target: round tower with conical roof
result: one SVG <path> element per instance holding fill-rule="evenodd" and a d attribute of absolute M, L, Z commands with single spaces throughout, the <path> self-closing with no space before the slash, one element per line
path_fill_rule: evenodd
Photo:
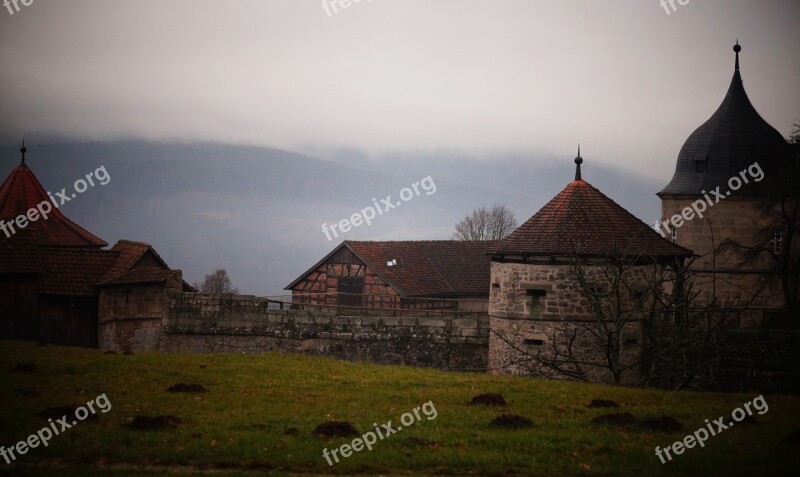
<path fill-rule="evenodd" d="M 647 288 L 659 281 L 665 269 L 690 257 L 692 252 L 661 237 L 643 222 L 584 180 L 581 168 L 584 161 L 579 152 L 575 160 L 575 177 L 562 191 L 506 238 L 495 243 L 490 249 L 491 259 L 489 313 L 489 370 L 495 373 L 542 376 L 622 384 L 638 383 L 643 362 L 644 329 L 647 318 L 642 311 L 653 299 Z M 615 300 L 606 300 L 605 295 L 615 294 Z M 606 313 L 615 308 L 619 313 Z"/>
<path fill-rule="evenodd" d="M 698 256 L 693 268 L 700 278 L 697 282 L 708 301 L 716 300 L 717 305 L 735 307 L 747 302 L 751 308 L 781 308 L 782 296 L 766 255 L 745 262 L 740 253 L 719 247 L 727 240 L 746 246 L 757 243 L 765 228 L 772 220 L 764 207 L 774 180 L 780 177 L 782 161 L 789 155 L 790 147 L 781 134 L 761 117 L 751 103 L 744 89 L 739 64 L 739 53 L 743 50 L 737 41 L 733 49 L 735 53 L 735 68 L 729 88 L 721 104 L 711 117 L 692 133 L 681 148 L 672 180 L 657 194 L 662 201 L 662 216 L 659 232 L 676 243 L 695 252 Z"/>

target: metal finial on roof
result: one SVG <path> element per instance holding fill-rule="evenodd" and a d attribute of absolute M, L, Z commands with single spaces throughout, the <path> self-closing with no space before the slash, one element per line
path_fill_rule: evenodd
<path fill-rule="evenodd" d="M 735 70 L 738 71 L 739 69 L 739 53 L 742 49 L 740 45 L 739 46 L 738 37 L 735 46 L 734 44 L 733 51 L 734 51 L 736 55 L 735 64 Z"/>
<path fill-rule="evenodd" d="M 26 147 L 25 146 L 24 138 L 23 137 L 22 146 L 20 150 L 21 154 L 21 164 L 24 165 L 25 165 L 25 154 L 27 151 Z"/>
<path fill-rule="evenodd" d="M 578 154 L 574 161 L 576 165 L 576 167 L 575 180 L 581 180 L 581 165 L 583 161 L 583 160 L 580 154 L 580 143 L 578 146 Z"/>

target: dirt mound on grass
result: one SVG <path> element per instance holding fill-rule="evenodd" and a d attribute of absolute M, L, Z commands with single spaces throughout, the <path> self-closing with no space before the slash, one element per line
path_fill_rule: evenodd
<path fill-rule="evenodd" d="M 198 384 L 178 383 L 168 388 L 167 392 L 174 393 L 205 393 L 209 391 L 203 386 Z"/>
<path fill-rule="evenodd" d="M 671 432 L 674 431 L 680 431 L 684 429 L 683 425 L 681 423 L 671 416 L 664 415 L 664 416 L 646 418 L 641 422 L 641 426 L 645 429 L 657 431 Z"/>
<path fill-rule="evenodd" d="M 403 446 L 409 448 L 428 447 L 435 444 L 434 442 L 426 440 L 421 438 L 415 437 L 409 437 L 401 441 Z"/>
<path fill-rule="evenodd" d="M 14 391 L 14 394 L 19 397 L 28 398 L 36 398 L 41 397 L 41 393 L 33 389 L 25 388 L 19 388 Z"/>
<path fill-rule="evenodd" d="M 35 372 L 36 367 L 35 363 L 27 362 L 25 363 L 19 363 L 9 371 L 12 373 L 18 373 L 31 374 Z"/>
<path fill-rule="evenodd" d="M 794 431 L 788 435 L 783 439 L 784 442 L 794 444 L 800 444 L 800 429 Z"/>
<path fill-rule="evenodd" d="M 589 408 L 615 408 L 619 407 L 617 403 L 613 400 L 601 399 L 594 399 L 586 406 Z"/>
<path fill-rule="evenodd" d="M 760 421 L 757 419 L 755 415 L 745 415 L 745 417 L 740 421 L 738 421 L 742 424 L 746 424 L 750 425 L 759 424 Z"/>
<path fill-rule="evenodd" d="M 136 415 L 133 421 L 123 426 L 129 429 L 142 431 L 172 429 L 177 428 L 182 422 L 181 418 L 171 415 L 146 416 Z"/>
<path fill-rule="evenodd" d="M 342 421 L 331 421 L 318 425 L 312 432 L 312 434 L 330 438 L 335 437 L 350 437 L 359 436 L 360 434 L 350 423 Z"/>
<path fill-rule="evenodd" d="M 89 420 L 94 421 L 98 419 L 97 413 L 92 413 L 86 406 L 78 405 L 63 405 L 48 408 L 40 412 L 38 415 L 45 419 L 53 419 L 53 421 L 63 418 L 65 415 L 68 419 L 68 422 L 74 420 L 75 410 L 80 407 L 87 409 L 88 417 L 84 420 Z"/>
<path fill-rule="evenodd" d="M 600 424 L 621 426 L 625 426 L 634 424 L 638 421 L 636 417 L 629 413 L 625 412 L 626 413 L 616 413 L 604 414 L 599 416 L 590 421 L 594 424 Z"/>
<path fill-rule="evenodd" d="M 504 414 L 494 419 L 490 424 L 491 427 L 510 429 L 518 429 L 535 427 L 534 426 L 533 422 L 523 416 L 508 414 Z"/>
<path fill-rule="evenodd" d="M 508 405 L 504 398 L 501 394 L 493 393 L 485 393 L 473 397 L 469 405 L 503 406 Z"/>

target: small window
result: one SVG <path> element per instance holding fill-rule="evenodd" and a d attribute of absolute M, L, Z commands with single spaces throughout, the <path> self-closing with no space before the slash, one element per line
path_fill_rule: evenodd
<path fill-rule="evenodd" d="M 491 287 L 496 289 L 501 287 L 499 283 L 493 283 L 492 282 Z"/>
<path fill-rule="evenodd" d="M 526 301 L 528 308 L 529 312 L 536 308 L 539 304 L 540 299 L 546 297 L 546 290 L 534 289 L 526 289 Z"/>
<path fill-rule="evenodd" d="M 533 346 L 537 346 L 539 347 L 544 345 L 544 340 L 540 339 L 526 339 L 522 342 L 526 345 Z"/>
<path fill-rule="evenodd" d="M 708 153 L 700 152 L 695 154 L 694 160 L 695 164 L 695 171 L 699 173 L 704 173 L 707 169 L 708 157 Z"/>
<path fill-rule="evenodd" d="M 695 163 L 695 171 L 699 173 L 701 173 L 706 172 L 707 166 L 707 160 L 696 160 Z"/>
<path fill-rule="evenodd" d="M 774 230 L 773 237 L 773 252 L 776 256 L 780 256 L 783 251 L 783 243 L 784 241 L 782 228 L 779 227 Z"/>

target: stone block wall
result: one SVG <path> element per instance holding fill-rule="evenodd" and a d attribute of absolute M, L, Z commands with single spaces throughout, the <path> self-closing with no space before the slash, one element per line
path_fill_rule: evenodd
<path fill-rule="evenodd" d="M 297 352 L 330 356 L 343 359 L 439 368 L 443 369 L 485 371 L 488 358 L 488 316 L 484 313 L 465 313 L 427 312 L 423 310 L 365 310 L 358 316 L 337 315 L 336 308 L 310 306 L 304 309 L 286 303 L 281 310 L 279 304 L 264 298 L 234 295 L 212 295 L 193 293 L 171 293 L 148 290 L 143 295 L 153 308 L 139 304 L 142 313 L 127 313 L 124 320 L 119 312 L 102 323 L 104 349 L 123 351 L 152 351 L 209 353 L 230 352 L 240 353 Z M 106 301 L 111 303 L 104 310 L 112 310 L 111 304 L 122 308 L 123 295 L 108 292 Z"/>
<path fill-rule="evenodd" d="M 535 358 L 539 352 L 546 359 L 551 357 L 554 342 L 562 353 L 566 353 L 568 340 L 574 333 L 576 338 L 572 344 L 572 349 L 576 351 L 582 361 L 591 361 L 602 362 L 604 358 L 600 349 L 595 343 L 595 337 L 582 326 L 585 322 L 529 320 L 523 319 L 508 319 L 491 317 L 489 344 L 490 354 L 489 369 L 493 374 L 516 375 L 540 375 L 563 379 L 565 375 L 540 366 L 540 362 Z M 640 322 L 629 322 L 624 325 L 621 331 L 622 337 L 620 355 L 620 362 L 635 365 L 640 361 L 643 341 L 643 328 Z M 591 382 L 615 383 L 613 377 L 607 368 L 583 365 L 581 369 L 587 380 Z M 639 381 L 640 370 L 635 366 L 624 371 L 621 380 L 622 384 L 633 384 Z M 577 366 L 565 366 L 570 372 L 578 371 Z"/>
<path fill-rule="evenodd" d="M 182 279 L 180 271 L 165 283 L 118 285 L 105 286 L 100 290 L 98 310 L 98 347 L 102 350 L 120 352 L 133 352 L 159 349 L 162 329 L 166 321 L 169 297 L 182 289 Z"/>
<path fill-rule="evenodd" d="M 542 264 L 503 262 L 493 262 L 491 271 L 489 361 L 489 370 L 494 373 L 520 375 L 530 374 L 537 361 L 533 357 L 540 353 L 545 360 L 552 356 L 556 348 L 566 353 L 566 337 L 576 332 L 576 337 L 571 349 L 584 360 L 602 362 L 603 358 L 592 334 L 587 330 L 593 326 L 595 318 L 589 302 L 575 286 L 574 280 L 570 278 L 570 264 Z M 642 326 L 637 320 L 625 323 L 620 332 L 623 344 L 620 350 L 620 360 L 625 365 L 631 366 L 639 361 L 641 356 Z M 611 382 L 611 376 L 607 369 L 599 367 L 583 366 L 582 370 L 592 381 Z M 641 278 L 642 274 L 652 272 L 651 267 L 634 267 L 625 272 L 628 280 L 634 283 Z M 602 286 L 606 278 L 601 269 L 588 269 L 587 275 L 595 277 L 596 286 Z M 639 378 L 638 368 L 633 367 L 623 374 L 623 383 L 634 382 Z M 550 377 L 565 377 L 556 373 L 547 372 Z"/>
<path fill-rule="evenodd" d="M 757 202 L 752 199 L 730 196 L 710 207 L 704 212 L 702 218 L 695 216 L 690 220 L 682 222 L 676 230 L 676 243 L 695 252 L 700 258 L 695 261 L 693 268 L 698 274 L 697 287 L 709 297 L 715 294 L 724 306 L 733 306 L 744 301 L 748 301 L 753 290 L 761 290 L 758 301 L 751 306 L 766 308 L 783 308 L 782 291 L 778 282 L 770 272 L 772 266 L 766 255 L 754 263 L 745 265 L 739 256 L 731 253 L 714 255 L 712 251 L 726 239 L 732 239 L 744 245 L 750 245 L 756 242 L 754 232 L 763 227 L 766 222 Z M 664 198 L 662 202 L 662 220 L 668 220 L 700 198 Z M 670 234 L 665 232 L 666 237 L 670 239 Z"/>
<path fill-rule="evenodd" d="M 566 278 L 570 269 L 569 265 L 539 265 L 493 262 L 491 269 L 491 283 L 489 307 L 490 315 L 494 317 L 536 319 L 552 319 L 556 317 L 573 319 L 588 318 L 592 316 L 589 309 L 589 302 L 570 286 L 570 281 Z"/>

